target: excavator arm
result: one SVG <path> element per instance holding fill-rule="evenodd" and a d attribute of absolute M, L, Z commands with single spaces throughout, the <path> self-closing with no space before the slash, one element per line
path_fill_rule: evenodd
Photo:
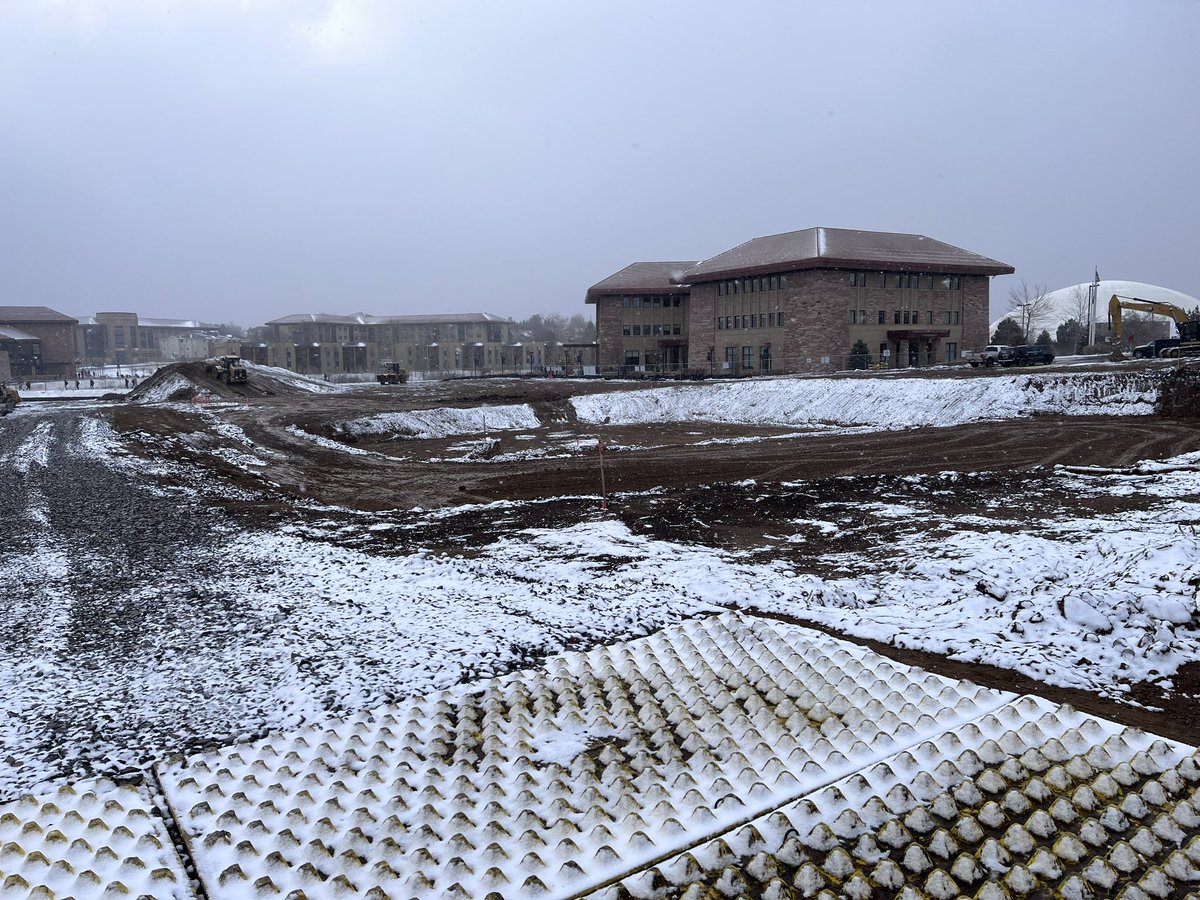
<path fill-rule="evenodd" d="M 1145 300 L 1133 297 L 1125 297 L 1113 294 L 1109 302 L 1109 317 L 1112 336 L 1112 351 L 1111 355 L 1114 360 L 1120 360 L 1125 358 L 1122 351 L 1124 336 L 1123 332 L 1122 313 L 1123 309 L 1167 316 L 1175 322 L 1177 330 L 1182 331 L 1182 326 L 1190 321 L 1189 314 L 1175 305 L 1163 302 Z"/>

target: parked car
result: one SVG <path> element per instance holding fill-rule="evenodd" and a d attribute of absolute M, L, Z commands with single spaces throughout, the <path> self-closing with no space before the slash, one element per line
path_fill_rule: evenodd
<path fill-rule="evenodd" d="M 1020 345 L 1012 348 L 1012 357 L 1009 364 L 1014 365 L 1026 366 L 1036 364 L 1051 364 L 1056 357 L 1051 347 L 1044 345 Z"/>

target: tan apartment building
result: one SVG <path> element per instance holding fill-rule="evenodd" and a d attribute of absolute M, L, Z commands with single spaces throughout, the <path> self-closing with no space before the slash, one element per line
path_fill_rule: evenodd
<path fill-rule="evenodd" d="M 512 320 L 486 313 L 390 316 L 358 315 L 303 314 L 290 315 L 265 323 L 264 332 L 269 364 L 306 374 L 358 373 L 375 371 L 382 360 L 395 361 L 411 371 L 472 373 L 513 372 L 561 365 L 562 349 L 514 340 Z"/>
<path fill-rule="evenodd" d="M 1013 273 L 1012 266 L 922 235 L 825 228 L 814 228 L 754 239 L 672 275 L 671 282 L 687 290 L 686 346 L 680 350 L 691 370 L 733 375 L 754 373 L 828 371 L 850 368 L 852 349 L 861 340 L 872 363 L 896 367 L 915 367 L 955 361 L 962 349 L 987 344 L 990 276 Z M 634 336 L 599 327 L 604 318 L 600 308 L 616 304 L 589 291 L 588 302 L 596 302 L 601 360 L 631 360 L 643 347 L 627 342 Z"/>

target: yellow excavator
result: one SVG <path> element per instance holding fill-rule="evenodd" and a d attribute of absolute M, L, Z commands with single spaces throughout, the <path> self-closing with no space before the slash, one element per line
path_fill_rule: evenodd
<path fill-rule="evenodd" d="M 1133 297 L 1125 297 L 1113 294 L 1109 303 L 1109 320 L 1112 337 L 1111 359 L 1120 360 L 1126 358 L 1122 350 L 1124 338 L 1122 316 L 1123 309 L 1167 316 L 1175 322 L 1179 338 L 1179 344 L 1163 350 L 1163 355 L 1174 357 L 1200 355 L 1200 322 L 1183 309 L 1172 304 L 1159 301 L 1151 301 Z"/>

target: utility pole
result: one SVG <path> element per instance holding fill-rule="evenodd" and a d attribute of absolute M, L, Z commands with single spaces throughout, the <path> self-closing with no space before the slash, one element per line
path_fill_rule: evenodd
<path fill-rule="evenodd" d="M 1093 346 L 1095 342 L 1096 314 L 1096 305 L 1098 297 L 1098 292 L 1100 280 L 1097 266 L 1095 269 L 1094 280 L 1089 286 L 1088 321 L 1088 347 Z"/>

